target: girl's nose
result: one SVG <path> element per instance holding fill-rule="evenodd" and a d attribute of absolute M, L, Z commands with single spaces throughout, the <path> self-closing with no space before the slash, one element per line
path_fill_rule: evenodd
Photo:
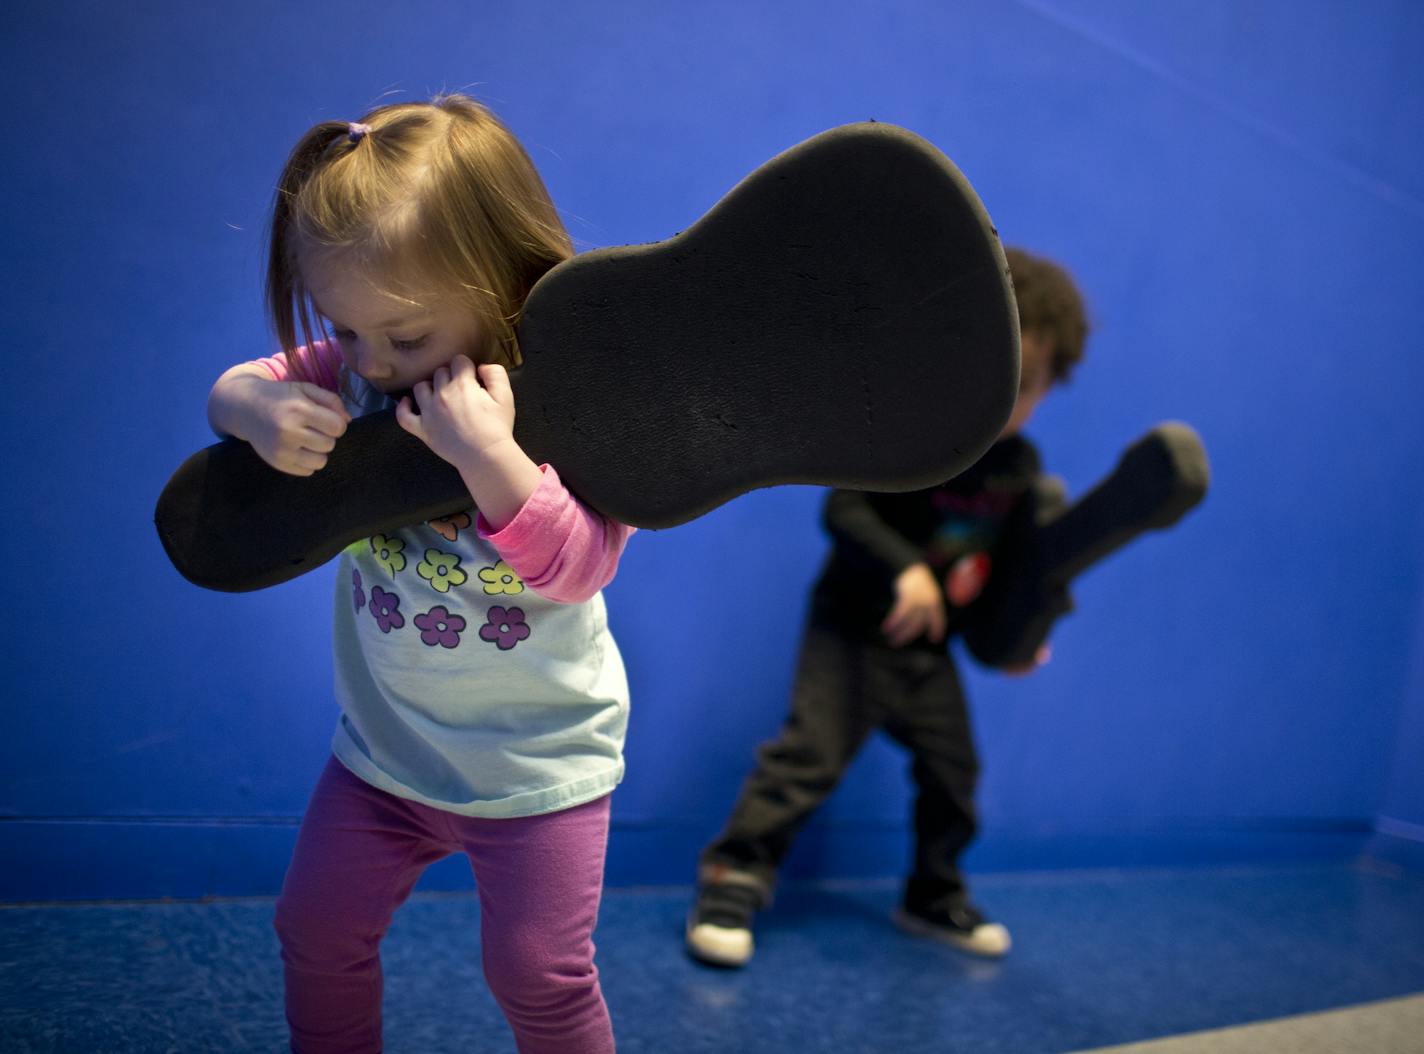
<path fill-rule="evenodd" d="M 358 351 L 356 366 L 357 372 L 363 377 L 369 380 L 379 380 L 390 374 L 390 367 L 382 361 L 381 357 L 373 352 L 369 345 L 363 343 Z"/>

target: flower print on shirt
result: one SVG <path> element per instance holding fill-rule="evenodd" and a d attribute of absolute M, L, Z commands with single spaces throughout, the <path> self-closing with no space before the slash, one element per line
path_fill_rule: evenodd
<path fill-rule="evenodd" d="M 370 593 L 369 610 L 383 633 L 388 634 L 394 629 L 402 628 L 406 622 L 399 610 L 400 597 L 377 586 L 373 586 Z"/>
<path fill-rule="evenodd" d="M 508 594 L 512 595 L 522 593 L 525 587 L 521 579 L 507 562 L 500 560 L 492 567 L 481 568 L 477 573 L 484 585 L 484 592 L 488 595 Z"/>
<path fill-rule="evenodd" d="M 428 521 L 428 525 L 448 541 L 452 542 L 456 540 L 460 531 L 469 528 L 472 522 L 470 515 L 466 512 L 461 512 L 452 515 Z"/>
<path fill-rule="evenodd" d="M 444 605 L 437 605 L 428 612 L 414 617 L 414 623 L 421 631 L 421 641 L 429 647 L 439 646 L 448 649 L 454 649 L 460 643 L 460 635 L 466 628 L 467 622 L 462 616 L 450 613 Z"/>
<path fill-rule="evenodd" d="M 480 627 L 479 634 L 484 641 L 496 644 L 501 651 L 507 651 L 515 647 L 517 643 L 528 638 L 532 632 L 520 607 L 491 606 L 487 614 L 488 623 Z"/>
<path fill-rule="evenodd" d="M 445 553 L 435 548 L 425 549 L 424 559 L 416 566 L 417 575 L 429 582 L 436 591 L 446 594 L 452 586 L 461 586 L 467 579 L 467 573 L 460 568 L 460 559 L 458 555 Z"/>
<path fill-rule="evenodd" d="M 398 537 L 390 537 L 378 533 L 370 538 L 370 548 L 377 562 L 394 578 L 396 574 L 405 568 L 407 561 L 403 551 L 405 544 L 404 540 Z"/>
<path fill-rule="evenodd" d="M 353 600 L 355 612 L 359 613 L 361 609 L 366 603 L 366 597 L 363 588 L 363 581 L 359 570 L 353 567 L 352 572 Z"/>

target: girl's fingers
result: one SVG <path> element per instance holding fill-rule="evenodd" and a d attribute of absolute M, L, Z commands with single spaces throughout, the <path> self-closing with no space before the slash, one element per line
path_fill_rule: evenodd
<path fill-rule="evenodd" d="M 303 383 L 298 386 L 309 401 L 295 417 L 310 427 L 330 437 L 338 437 L 344 433 L 349 422 L 350 418 L 339 398 L 336 394 L 307 383 Z M 316 398 L 317 393 L 325 398 Z"/>
<path fill-rule="evenodd" d="M 303 430 L 300 437 L 301 448 L 320 454 L 328 454 L 335 448 L 336 442 L 335 437 L 315 427 L 310 427 Z"/>
<path fill-rule="evenodd" d="M 345 415 L 346 411 L 343 402 L 337 393 L 310 382 L 298 382 L 298 388 L 309 400 L 338 414 Z"/>
<path fill-rule="evenodd" d="M 297 388 L 311 405 L 310 418 L 313 426 L 330 436 L 339 436 L 344 433 L 350 417 L 339 395 L 310 382 L 299 382 Z"/>
<path fill-rule="evenodd" d="M 269 463 L 284 473 L 301 477 L 309 476 L 324 467 L 327 462 L 327 455 L 304 449 L 297 449 L 281 456 Z"/>
<path fill-rule="evenodd" d="M 334 438 L 343 435 L 349 423 L 350 419 L 343 407 L 339 412 L 332 411 L 322 408 L 317 410 L 312 422 L 312 426 L 327 436 Z"/>
<path fill-rule="evenodd" d="M 422 416 L 414 412 L 411 396 L 404 396 L 396 406 L 395 413 L 398 424 L 409 433 L 424 441 L 424 436 Z M 417 394 L 421 385 L 414 390 Z M 415 399 L 419 402 L 418 393 Z M 423 411 L 424 404 L 420 403 Z"/>
<path fill-rule="evenodd" d="M 506 405 L 512 401 L 512 392 L 507 372 L 503 366 L 498 364 L 486 364 L 478 367 L 477 374 L 479 381 L 495 402 L 501 405 Z"/>

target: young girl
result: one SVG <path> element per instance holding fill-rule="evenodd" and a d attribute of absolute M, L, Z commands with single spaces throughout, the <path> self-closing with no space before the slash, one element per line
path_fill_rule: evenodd
<path fill-rule="evenodd" d="M 470 511 L 357 543 L 340 560 L 335 615 L 335 689 L 342 711 L 329 760 L 310 801 L 276 911 L 294 1051 L 378 1051 L 381 1046 L 380 939 L 424 868 L 455 851 L 469 856 L 479 889 L 484 974 L 523 1052 L 604 1052 L 614 1047 L 590 942 L 600 897 L 611 791 L 621 778 L 628 704 L 626 678 L 599 591 L 612 577 L 631 528 L 604 519 L 571 497 L 552 466 L 533 464 L 512 436 L 515 409 L 504 366 L 520 362 L 514 327 L 532 283 L 573 250 L 528 154 L 494 116 L 471 99 L 453 94 L 432 103 L 383 106 L 354 123 L 319 123 L 298 143 L 282 174 L 274 206 L 267 294 L 283 354 L 235 366 L 217 379 L 208 413 L 215 431 L 247 440 L 270 465 L 298 476 L 321 470 L 351 417 L 394 405 L 399 423 L 458 469 L 477 506 Z"/>

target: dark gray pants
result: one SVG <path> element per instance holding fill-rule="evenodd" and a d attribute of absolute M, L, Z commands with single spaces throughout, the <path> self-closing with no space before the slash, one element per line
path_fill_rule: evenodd
<path fill-rule="evenodd" d="M 965 897 L 965 887 L 956 862 L 977 831 L 973 795 L 979 769 L 968 712 L 954 663 L 945 650 L 919 646 L 896 649 L 857 638 L 813 617 L 803 638 L 789 716 L 778 738 L 763 745 L 723 831 L 702 853 L 700 871 L 706 881 L 726 869 L 756 878 L 767 897 L 775 883 L 776 873 L 803 822 L 824 801 L 870 733 L 879 727 L 911 752 L 917 796 L 914 807 L 915 859 L 904 893 L 908 906 L 925 906 Z"/>

